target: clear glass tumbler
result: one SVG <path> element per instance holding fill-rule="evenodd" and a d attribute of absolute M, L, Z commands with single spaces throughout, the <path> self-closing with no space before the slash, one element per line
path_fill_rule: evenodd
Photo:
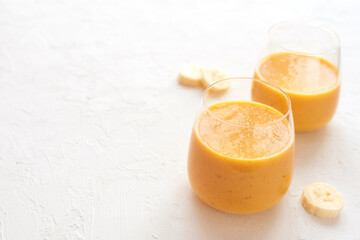
<path fill-rule="evenodd" d="M 295 130 L 300 132 L 315 130 L 327 124 L 332 118 L 336 110 L 339 96 L 340 88 L 339 70 L 340 62 L 340 48 L 339 39 L 335 33 L 327 28 L 313 23 L 292 21 L 279 23 L 273 26 L 269 31 L 269 37 L 255 70 L 254 77 L 264 81 L 274 83 L 283 89 L 289 96 L 291 100 L 295 126 Z M 254 99 L 263 100 L 266 98 L 266 90 L 259 88 L 254 89 Z"/>
<path fill-rule="evenodd" d="M 251 78 L 230 78 L 215 82 L 206 89 L 203 95 L 201 105 L 193 126 L 188 155 L 188 174 L 191 185 L 194 191 L 203 202 L 221 211 L 240 214 L 255 213 L 269 208 L 276 204 L 286 193 L 292 178 L 294 162 L 294 129 L 290 99 L 285 92 L 273 84 Z M 254 82 L 270 89 L 269 96 L 274 95 L 276 99 L 276 104 L 265 104 L 260 101 L 254 101 L 252 97 Z M 216 91 L 220 85 L 231 85 L 227 91 L 221 92 Z"/>

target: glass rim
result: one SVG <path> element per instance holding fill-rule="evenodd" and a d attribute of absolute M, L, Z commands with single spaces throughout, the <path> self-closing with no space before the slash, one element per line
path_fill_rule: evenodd
<path fill-rule="evenodd" d="M 336 51 L 340 49 L 340 39 L 339 37 L 334 31 L 327 27 L 323 25 L 314 22 L 308 21 L 303 21 L 292 20 L 288 21 L 285 21 L 279 22 L 271 26 L 268 31 L 268 35 L 271 41 L 277 45 L 279 47 L 289 52 L 296 53 L 304 55 L 319 55 L 329 53 Z M 277 28 L 284 25 L 289 25 L 291 24 L 300 24 L 315 27 L 322 30 L 322 31 L 326 32 L 331 35 L 331 36 L 335 41 L 335 46 L 325 51 L 310 51 L 304 52 L 296 50 L 295 50 L 285 47 L 273 40 L 272 36 L 272 32 Z"/>
<path fill-rule="evenodd" d="M 292 110 L 291 106 L 292 107 L 290 98 L 286 93 L 286 92 L 276 85 L 275 84 L 264 81 L 257 78 L 249 77 L 230 77 L 232 78 L 227 78 L 216 81 L 209 85 L 204 91 L 202 97 L 202 102 L 205 107 L 207 112 L 213 117 L 218 120 L 227 124 L 238 127 L 247 127 L 245 128 L 254 127 L 267 126 L 275 124 L 282 121 L 287 118 L 290 114 Z M 214 85 L 224 81 L 229 81 L 231 80 L 249 80 L 253 81 L 255 80 L 259 82 L 274 88 L 282 93 L 286 98 L 289 104 L 286 114 L 283 114 L 277 109 L 266 104 L 260 102 L 252 101 L 250 102 L 254 102 L 259 103 L 274 109 L 282 114 L 283 116 L 280 118 L 270 122 L 269 123 L 252 125 L 236 124 L 232 122 L 228 121 L 216 116 L 216 115 L 212 113 L 205 101 L 206 96 Z"/>

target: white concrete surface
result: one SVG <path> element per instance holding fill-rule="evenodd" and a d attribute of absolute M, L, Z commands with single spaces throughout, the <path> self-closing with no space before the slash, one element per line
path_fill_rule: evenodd
<path fill-rule="evenodd" d="M 360 239 L 360 123 L 360 3 L 356 1 L 290 1 L 186 0 L 182 1 L 166 0 L 101 1 L 97 0 L 1 0 L 0 5 L 0 240 L 89 239 L 93 240 L 134 239 L 210 239 Z M 186 63 L 220 67 L 234 76 L 251 76 L 255 63 L 266 40 L 266 31 L 273 23 L 290 19 L 308 19 L 327 25 L 339 34 L 342 42 L 342 90 L 337 114 L 328 126 L 318 131 L 296 136 L 296 163 L 293 181 L 289 191 L 281 202 L 272 209 L 253 215 L 232 215 L 219 212 L 205 205 L 196 198 L 189 185 L 186 169 L 188 143 L 193 119 L 201 98 L 201 90 L 183 87 L 176 83 L 177 68 Z M 315 181 L 323 181 L 335 185 L 345 196 L 345 208 L 337 220 L 324 220 L 308 215 L 300 205 L 299 196 L 304 186 Z"/>

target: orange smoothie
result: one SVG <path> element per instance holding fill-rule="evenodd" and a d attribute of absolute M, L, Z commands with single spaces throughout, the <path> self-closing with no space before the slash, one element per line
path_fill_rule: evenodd
<path fill-rule="evenodd" d="M 336 110 L 340 89 L 340 82 L 338 78 L 338 69 L 326 60 L 322 58 L 285 52 L 271 54 L 261 60 L 256 69 L 254 78 L 273 83 L 282 88 L 287 93 L 291 100 L 295 127 L 295 131 L 310 131 L 321 127 L 327 124 L 333 116 Z M 258 101 L 271 106 L 276 106 L 276 100 L 270 88 L 259 82 L 254 81 L 252 94 L 253 100 Z M 267 96 L 271 96 L 269 100 Z"/>
<path fill-rule="evenodd" d="M 274 206 L 285 194 L 291 182 L 294 162 L 294 137 L 287 119 L 283 118 L 283 114 L 268 106 L 259 103 L 249 102 L 221 102 L 210 107 L 208 111 L 204 111 L 197 119 L 193 128 L 188 157 L 188 171 L 189 179 L 193 189 L 200 199 L 209 205 L 219 210 L 231 213 L 245 214 L 258 212 Z"/>

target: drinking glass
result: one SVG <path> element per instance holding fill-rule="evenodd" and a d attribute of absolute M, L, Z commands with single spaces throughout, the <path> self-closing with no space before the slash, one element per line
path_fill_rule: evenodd
<path fill-rule="evenodd" d="M 339 96 L 340 88 L 339 70 L 340 64 L 340 46 L 338 36 L 331 30 L 323 26 L 314 23 L 290 21 L 279 23 L 270 28 L 267 42 L 256 67 L 254 77 L 264 81 L 274 83 L 283 89 L 290 96 L 294 118 L 295 130 L 300 132 L 314 130 L 324 126 L 331 120 L 336 110 Z M 254 86 L 254 99 L 265 101 L 267 92 L 261 85 Z"/>
<path fill-rule="evenodd" d="M 285 92 L 275 85 L 261 80 L 240 77 L 220 80 L 207 87 L 203 95 L 200 108 L 194 122 L 188 154 L 188 176 L 192 187 L 197 196 L 204 202 L 214 208 L 225 212 L 241 214 L 255 213 L 269 208 L 276 204 L 286 193 L 292 178 L 294 162 L 294 129 L 290 99 Z M 270 89 L 268 97 L 274 95 L 276 99 L 276 104 L 266 104 L 252 99 L 254 81 Z M 229 86 L 226 92 L 218 92 L 219 86 Z"/>

